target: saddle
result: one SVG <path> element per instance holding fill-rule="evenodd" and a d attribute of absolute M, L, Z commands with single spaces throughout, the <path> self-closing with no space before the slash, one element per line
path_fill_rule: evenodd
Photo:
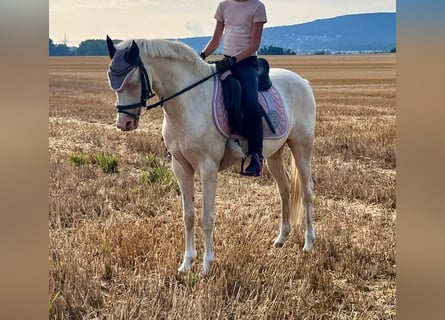
<path fill-rule="evenodd" d="M 272 82 L 269 76 L 269 72 L 270 68 L 269 64 L 267 60 L 263 58 L 257 58 L 258 68 L 258 80 L 259 84 L 258 85 L 258 90 L 261 91 L 265 91 L 271 88 L 272 84 Z"/>
<path fill-rule="evenodd" d="M 242 131 L 242 117 L 241 94 L 241 87 L 239 81 L 233 76 L 227 76 L 221 81 L 222 85 L 224 100 L 224 104 L 228 115 L 228 119 L 232 134 L 241 135 Z M 268 61 L 263 58 L 257 58 L 258 70 L 258 91 L 264 91 L 269 90 L 272 86 L 272 82 L 269 76 L 270 67 Z M 262 115 L 265 119 L 271 131 L 275 134 L 275 128 L 271 120 L 261 105 L 259 107 Z"/>

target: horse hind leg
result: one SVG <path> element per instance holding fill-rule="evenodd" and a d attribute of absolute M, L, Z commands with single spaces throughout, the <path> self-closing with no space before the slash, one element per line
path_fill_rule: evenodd
<path fill-rule="evenodd" d="M 311 158 L 313 142 L 313 138 L 307 137 L 306 139 L 293 143 L 289 143 L 297 168 L 302 192 L 305 217 L 305 242 L 303 250 L 307 251 L 311 249 L 315 240 L 315 233 L 313 229 L 312 222 L 313 199 L 313 195 L 311 175 Z"/>
<path fill-rule="evenodd" d="M 274 247 L 282 247 L 287 239 L 289 234 L 291 230 L 289 219 L 290 208 L 289 197 L 290 195 L 289 178 L 285 170 L 283 160 L 283 153 L 284 147 L 267 159 L 268 168 L 277 183 L 277 184 L 281 199 L 281 222 L 279 235 L 277 237 L 274 242 Z"/>

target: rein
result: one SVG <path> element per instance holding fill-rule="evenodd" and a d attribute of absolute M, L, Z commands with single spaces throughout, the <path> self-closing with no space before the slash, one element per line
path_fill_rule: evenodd
<path fill-rule="evenodd" d="M 153 104 L 146 106 L 147 110 L 152 109 L 158 106 L 162 107 L 164 103 L 186 92 L 211 78 L 215 76 L 219 72 L 215 72 L 211 74 L 200 80 L 189 86 L 170 96 L 166 98 L 162 97 L 159 101 Z"/>
<path fill-rule="evenodd" d="M 128 105 L 118 105 L 114 106 L 118 109 L 118 113 L 124 113 L 138 120 L 139 120 L 140 116 L 140 109 L 138 114 L 132 113 L 126 110 L 128 110 L 140 107 L 146 108 L 146 111 L 155 108 L 159 106 L 163 107 L 164 103 L 184 93 L 197 86 L 218 74 L 217 71 L 192 84 L 172 95 L 165 98 L 163 97 L 157 102 L 147 106 L 146 101 L 153 97 L 157 95 L 153 93 L 151 88 L 149 79 L 148 74 L 139 56 L 135 65 L 134 65 L 125 71 L 128 72 L 138 66 L 141 80 L 141 97 L 139 102 L 134 104 Z M 111 72 L 118 74 L 115 72 L 110 68 Z"/>

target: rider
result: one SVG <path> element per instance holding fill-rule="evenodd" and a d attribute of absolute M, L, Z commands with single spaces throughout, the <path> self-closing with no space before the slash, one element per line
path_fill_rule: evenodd
<path fill-rule="evenodd" d="M 262 153 L 263 145 L 263 137 L 262 118 L 260 112 L 258 100 L 258 76 L 257 51 L 260 45 L 263 30 L 263 26 L 267 21 L 265 6 L 260 0 L 225 0 L 220 2 L 215 13 L 216 25 L 212 38 L 201 53 L 203 60 L 218 48 L 225 29 L 223 53 L 225 57 L 217 65 L 217 69 L 222 77 L 228 70 L 240 81 L 242 96 L 242 102 L 244 109 L 244 119 L 247 127 L 245 131 L 248 142 L 248 154 L 251 158 L 250 165 L 240 174 L 251 176 L 257 176 L 261 175 L 263 157 Z"/>

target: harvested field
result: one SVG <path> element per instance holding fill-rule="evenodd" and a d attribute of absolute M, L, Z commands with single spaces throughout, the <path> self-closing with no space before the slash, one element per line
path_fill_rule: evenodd
<path fill-rule="evenodd" d="M 108 57 L 49 57 L 49 72 L 49 314 L 49 319 L 396 319 L 395 217 L 396 213 L 395 185 L 396 163 L 396 56 L 392 54 L 340 56 L 294 56 L 268 57 L 271 66 L 289 69 L 308 79 L 313 87 L 317 103 L 317 124 L 313 160 L 315 245 L 310 253 L 303 252 L 303 228 L 295 228 L 283 248 L 272 248 L 272 243 L 279 231 L 280 201 L 275 182 L 267 170 L 258 178 L 239 177 L 236 167 L 219 174 L 214 242 L 216 259 L 210 274 L 205 277 L 200 275 L 203 235 L 197 218 L 196 227 L 198 258 L 188 275 L 178 275 L 176 271 L 182 259 L 184 244 L 181 199 L 161 138 L 162 109 L 152 110 L 142 117 L 139 129 L 133 132 L 119 132 L 115 126 L 114 93 L 108 88 L 106 73 L 109 61 Z M 198 216 L 201 206 L 200 183 L 196 180 L 196 203 Z"/>

